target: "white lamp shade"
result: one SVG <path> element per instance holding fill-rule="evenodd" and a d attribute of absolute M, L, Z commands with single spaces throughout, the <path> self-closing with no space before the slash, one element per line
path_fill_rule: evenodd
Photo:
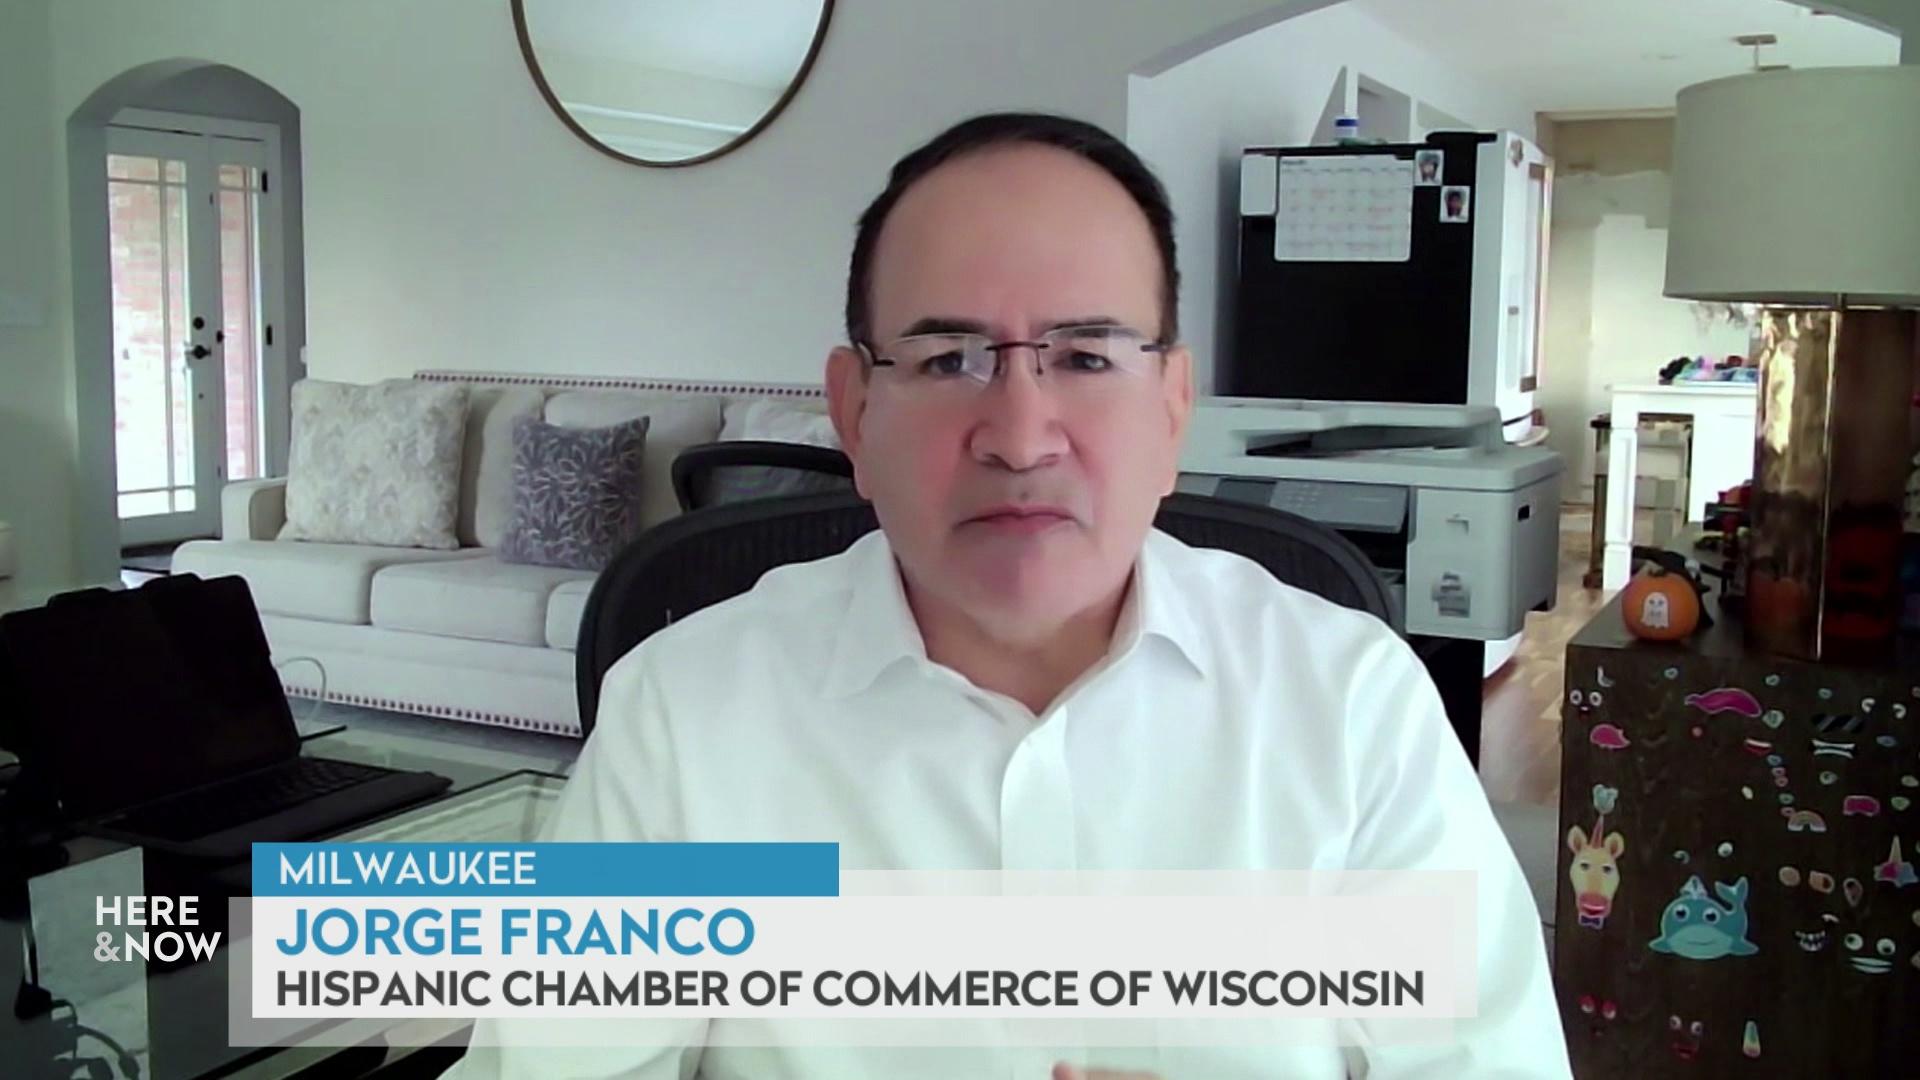
<path fill-rule="evenodd" d="M 1920 65 L 1813 69 L 1750 74 L 1698 84 L 1680 91 L 1674 137 L 1672 199 L 1665 292 L 1671 297 L 1729 302 L 1831 305 L 1839 295 L 1856 306 L 1920 305 Z"/>

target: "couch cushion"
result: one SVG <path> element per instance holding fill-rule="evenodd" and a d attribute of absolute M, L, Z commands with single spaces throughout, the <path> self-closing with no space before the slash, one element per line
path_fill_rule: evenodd
<path fill-rule="evenodd" d="M 210 577 L 236 574 L 247 580 L 257 608 L 263 613 L 351 624 L 365 624 L 369 621 L 372 580 L 380 569 L 402 564 L 465 561 L 484 554 L 478 549 L 442 551 L 424 549 L 268 540 L 192 541 L 175 550 L 172 571 Z"/>
<path fill-rule="evenodd" d="M 556 587 L 572 581 L 592 581 L 594 573 L 579 570 L 503 563 L 491 552 L 478 557 L 449 563 L 402 565 L 386 568 L 374 576 L 371 603 L 371 622 L 379 628 L 532 646 L 545 646 L 548 599 Z"/>
<path fill-rule="evenodd" d="M 721 427 L 723 399 L 716 395 L 704 396 L 669 395 L 611 391 L 568 391 L 547 399 L 545 417 L 548 423 L 569 427 L 603 427 L 646 416 L 651 419 L 642 469 L 641 528 L 647 528 L 679 514 L 678 502 L 671 487 L 671 461 L 686 447 L 716 440 Z"/>
<path fill-rule="evenodd" d="M 541 416 L 545 395 L 531 387 L 471 387 L 466 425 L 456 534 L 462 546 L 499 547 L 511 513 L 513 441 L 514 426 L 521 417 Z"/>
<path fill-rule="evenodd" d="M 576 581 L 563 584 L 556 588 L 549 600 L 546 621 L 546 642 L 552 649 L 575 650 L 585 608 L 594 583 L 590 581 Z"/>
<path fill-rule="evenodd" d="M 728 401 L 724 408 L 720 441 L 765 440 L 797 443 L 839 449 L 839 438 L 825 409 L 825 402 L 811 399 L 737 398 Z"/>

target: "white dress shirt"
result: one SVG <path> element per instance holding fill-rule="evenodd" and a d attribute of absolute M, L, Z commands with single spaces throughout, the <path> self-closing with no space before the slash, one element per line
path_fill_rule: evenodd
<path fill-rule="evenodd" d="M 1428 675 L 1407 646 L 1379 621 L 1280 583 L 1249 559 L 1149 534 L 1109 653 L 1040 715 L 928 659 L 885 537 L 873 532 L 836 557 L 773 570 L 749 593 L 686 618 L 645 641 L 606 675 L 596 727 L 548 826 L 553 840 L 838 841 L 844 870 L 1419 869 L 1478 871 L 1479 1018 L 1456 1023 L 1452 1045 L 1340 1047 L 1178 1047 L 1036 1051 L 702 1047 L 704 1024 L 689 1024 L 687 1050 L 616 1053 L 515 1047 L 470 1053 L 463 1076 L 980 1077 L 1045 1080 L 1051 1060 L 1154 1071 L 1168 1080 L 1274 1077 L 1570 1077 L 1535 906 Z M 539 1042 L 539 1024 L 500 1029 L 508 1042 Z"/>

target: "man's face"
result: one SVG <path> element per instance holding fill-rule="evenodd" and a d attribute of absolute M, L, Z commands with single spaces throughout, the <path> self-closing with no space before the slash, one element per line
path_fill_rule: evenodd
<path fill-rule="evenodd" d="M 829 359 L 828 380 L 836 427 L 913 591 L 960 611 L 1004 641 L 1041 640 L 1067 620 L 1112 599 L 1125 582 L 1162 497 L 1172 489 L 1191 397 L 1189 356 L 1183 348 L 1144 357 L 1136 375 L 1036 375 L 1036 352 L 1028 347 L 1006 350 L 1002 371 L 991 383 L 959 394 L 915 392 L 902 366 L 864 370 L 860 354 L 842 347 Z M 1057 148 L 1015 145 L 981 151 L 944 164 L 910 188 L 889 214 L 876 247 L 871 300 L 873 343 L 884 356 L 891 341 L 932 324 L 973 324 L 995 341 L 1031 341 L 1055 326 L 1108 320 L 1159 337 L 1161 262 L 1146 219 L 1123 187 L 1096 166 Z"/>

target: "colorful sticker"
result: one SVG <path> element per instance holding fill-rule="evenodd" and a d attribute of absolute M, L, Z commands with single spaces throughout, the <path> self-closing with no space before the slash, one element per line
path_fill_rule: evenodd
<path fill-rule="evenodd" d="M 1740 790 L 1744 799 L 1751 801 L 1754 797 L 1754 792 L 1751 786 L 1747 785 L 1743 785 Z"/>
<path fill-rule="evenodd" d="M 1819 688 L 1816 695 L 1822 700 L 1830 700 L 1833 696 L 1832 690 L 1828 688 Z"/>
<path fill-rule="evenodd" d="M 1597 825 L 1592 841 L 1579 825 L 1570 828 L 1566 843 L 1573 856 L 1568 873 L 1574 891 L 1579 926 L 1597 929 L 1603 928 L 1620 884 L 1618 860 L 1624 849 L 1624 838 L 1619 832 L 1603 833 L 1604 825 Z"/>
<path fill-rule="evenodd" d="M 1621 750 L 1632 744 L 1621 728 L 1611 723 L 1601 723 L 1593 727 L 1590 732 L 1590 741 L 1596 747 L 1608 750 Z"/>
<path fill-rule="evenodd" d="M 1816 730 L 1824 734 L 1831 733 L 1852 733 L 1857 731 L 1862 723 L 1861 718 L 1851 714 L 1830 714 L 1820 713 L 1813 716 L 1813 724 Z"/>
<path fill-rule="evenodd" d="M 1892 840 L 1888 859 L 1875 867 L 1874 875 L 1875 881 L 1889 883 L 1898 889 L 1920 882 L 1920 875 L 1916 875 L 1913 864 L 1903 858 L 1901 842 L 1897 834 Z"/>
<path fill-rule="evenodd" d="M 1765 684 L 1770 687 L 1777 687 L 1781 681 L 1781 677 L 1777 673 L 1773 674 L 1768 674 L 1764 679 Z"/>
<path fill-rule="evenodd" d="M 1761 717 L 1762 723 L 1771 729 L 1778 729 L 1784 721 L 1785 717 L 1782 711 L 1776 709 L 1765 712 Z"/>
<path fill-rule="evenodd" d="M 1828 756 L 1852 759 L 1855 751 L 1855 743 L 1851 742 L 1827 741 L 1815 738 L 1811 740 L 1811 744 L 1813 756 Z"/>
<path fill-rule="evenodd" d="M 1730 842 L 1723 841 L 1716 850 L 1717 854 L 1723 858 L 1728 858 L 1733 854 L 1734 848 Z"/>
<path fill-rule="evenodd" d="M 1669 1019 L 1670 1047 L 1673 1056 L 1682 1061 L 1692 1061 L 1699 1053 L 1703 1039 L 1704 1031 L 1703 1022 L 1698 1020 L 1686 1023 L 1677 1015 L 1671 1015 Z"/>
<path fill-rule="evenodd" d="M 1742 1054 L 1751 1059 L 1756 1059 L 1761 1056 L 1762 1050 L 1758 1026 L 1756 1021 L 1749 1019 L 1745 1025 L 1742 1042 Z"/>
<path fill-rule="evenodd" d="M 1823 895 L 1831 894 L 1834 887 L 1834 879 L 1830 874 L 1823 871 L 1810 871 L 1807 876 L 1808 884 L 1814 891 Z"/>
<path fill-rule="evenodd" d="M 1830 913 L 1824 913 L 1822 917 L 1823 925 L 1815 930 L 1795 930 L 1796 945 L 1804 952 L 1815 953 L 1823 951 L 1829 942 L 1832 927 L 1838 923 L 1838 917 Z"/>
<path fill-rule="evenodd" d="M 1778 755 L 1770 755 L 1774 745 L 1769 741 L 1751 738 L 1747 738 L 1742 741 L 1747 752 L 1756 756 L 1770 756 L 1770 760 L 1776 760 Z"/>
<path fill-rule="evenodd" d="M 1606 1032 L 1605 1024 L 1610 1024 L 1618 1016 L 1618 1006 L 1612 999 L 1598 999 L 1590 994 L 1582 994 L 1578 1001 L 1578 1006 L 1583 1015 L 1589 1017 L 1591 1034 L 1597 1038 Z"/>
<path fill-rule="evenodd" d="M 1754 696 L 1742 688 L 1723 687 L 1701 694 L 1688 694 L 1684 700 L 1686 705 L 1697 708 L 1709 715 L 1716 715 L 1723 712 L 1731 712 L 1750 719 L 1756 719 L 1762 716 L 1763 712 Z"/>
<path fill-rule="evenodd" d="M 1796 833 L 1802 832 L 1823 833 L 1827 832 L 1827 825 L 1822 815 L 1817 811 L 1806 809 L 1783 809 L 1782 814 L 1786 819 L 1788 831 Z"/>
<path fill-rule="evenodd" d="M 1604 689 L 1609 688 L 1615 685 L 1614 680 L 1607 676 L 1603 666 L 1597 669 L 1596 681 L 1598 686 Z"/>
<path fill-rule="evenodd" d="M 1818 777 L 1819 781 L 1822 785 L 1830 786 L 1837 782 L 1838 778 L 1837 774 L 1829 770 L 1821 772 Z"/>
<path fill-rule="evenodd" d="M 1744 875 L 1731 884 L 1715 882 L 1719 902 L 1709 896 L 1699 876 L 1695 874 L 1681 887 L 1678 897 L 1670 903 L 1661 917 L 1661 935 L 1648 944 L 1651 950 L 1693 960 L 1709 961 L 1729 956 L 1748 956 L 1758 952 L 1757 947 L 1747 940 L 1748 916 L 1746 908 L 1749 885 Z"/>
<path fill-rule="evenodd" d="M 1679 672 L 1678 667 L 1669 667 L 1663 670 L 1663 675 L 1666 679 L 1671 680 L 1677 679 Z M 1920 697 L 1920 694 L 1915 695 Z"/>
<path fill-rule="evenodd" d="M 1847 960 L 1855 970 L 1865 974 L 1876 976 L 1887 974 L 1891 969 L 1897 946 L 1891 938 L 1882 938 L 1875 942 L 1869 952 L 1862 936 L 1855 933 L 1846 935 L 1845 945 L 1850 955 Z"/>
<path fill-rule="evenodd" d="M 1842 887 L 1843 894 L 1851 907 L 1858 907 L 1864 898 L 1865 892 L 1863 884 L 1857 878 L 1849 877 L 1844 880 Z"/>
<path fill-rule="evenodd" d="M 1878 799 L 1874 796 L 1854 794 L 1846 796 L 1843 800 L 1842 814 L 1847 817 L 1855 816 L 1872 817 L 1879 815 L 1881 807 Z"/>
<path fill-rule="evenodd" d="M 1789 888 L 1796 887 L 1801 884 L 1802 878 L 1801 872 L 1795 867 L 1788 865 L 1781 867 L 1778 872 L 1778 877 L 1781 884 Z"/>
<path fill-rule="evenodd" d="M 1887 734 L 1883 734 L 1876 737 L 1875 741 L 1880 747 L 1891 749 L 1897 747 L 1897 740 L 1893 735 Z"/>
<path fill-rule="evenodd" d="M 1920 788 L 1920 777 L 1909 774 L 1900 777 L 1899 781 L 1902 787 L 1909 788 Z"/>
<path fill-rule="evenodd" d="M 1861 711 L 1865 713 L 1871 713 L 1875 706 L 1876 702 L 1874 698 L 1868 697 L 1861 700 Z"/>
<path fill-rule="evenodd" d="M 1889 803 L 1893 810 L 1898 811 L 1904 811 L 1908 809 L 1912 802 L 1907 796 L 1897 796 L 1890 797 Z"/>

